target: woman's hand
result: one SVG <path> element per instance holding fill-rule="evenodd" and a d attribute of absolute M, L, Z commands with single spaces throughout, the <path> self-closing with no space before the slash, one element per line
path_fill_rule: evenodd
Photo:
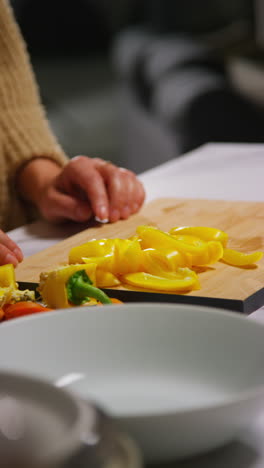
<path fill-rule="evenodd" d="M 21 262 L 23 258 L 23 254 L 21 250 L 17 245 L 17 244 L 10 239 L 7 234 L 5 234 L 1 229 L 0 232 L 0 265 L 11 263 L 15 266 L 20 262 Z"/>
<path fill-rule="evenodd" d="M 69 219 L 83 223 L 93 217 L 102 222 L 115 222 L 121 219 L 126 219 L 132 214 L 139 210 L 145 198 L 145 193 L 142 185 L 134 173 L 98 158 L 91 158 L 84 156 L 76 156 L 64 168 L 60 168 L 53 161 L 42 158 L 35 159 L 28 163 L 19 176 L 19 183 L 20 191 L 24 197 L 36 204 L 43 217 L 52 222 L 57 222 Z"/>

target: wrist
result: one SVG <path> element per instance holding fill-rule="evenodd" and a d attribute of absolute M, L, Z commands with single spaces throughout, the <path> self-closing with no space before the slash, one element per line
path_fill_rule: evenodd
<path fill-rule="evenodd" d="M 50 159 L 43 157 L 38 157 L 31 160 L 19 170 L 16 180 L 18 192 L 23 199 L 32 203 L 38 207 L 41 196 L 45 189 L 54 179 L 61 172 L 62 168 L 54 161 Z"/>

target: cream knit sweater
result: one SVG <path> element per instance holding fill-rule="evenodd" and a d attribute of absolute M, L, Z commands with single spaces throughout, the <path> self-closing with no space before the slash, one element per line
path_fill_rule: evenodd
<path fill-rule="evenodd" d="M 6 231 L 25 223 L 32 219 L 32 210 L 17 194 L 15 184 L 15 177 L 18 169 L 29 160 L 39 156 L 54 159 L 59 165 L 64 165 L 68 160 L 56 140 L 49 126 L 41 103 L 38 88 L 33 73 L 26 47 L 7 0 L 0 0 L 0 228 Z"/>

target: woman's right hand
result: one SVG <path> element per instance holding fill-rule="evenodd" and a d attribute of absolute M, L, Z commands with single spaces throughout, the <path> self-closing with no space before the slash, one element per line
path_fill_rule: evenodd
<path fill-rule="evenodd" d="M 0 231 L 0 265 L 8 264 L 11 263 L 15 266 L 17 266 L 17 264 L 23 260 L 23 254 L 21 250 L 15 242 L 5 233 L 1 230 Z"/>

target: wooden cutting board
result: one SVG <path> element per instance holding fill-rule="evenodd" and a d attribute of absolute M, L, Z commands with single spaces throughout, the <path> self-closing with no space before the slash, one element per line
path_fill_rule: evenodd
<path fill-rule="evenodd" d="M 81 244 L 93 238 L 125 238 L 134 234 L 137 226 L 144 224 L 154 225 L 166 231 L 175 226 L 209 226 L 218 228 L 225 231 L 229 234 L 228 246 L 248 253 L 257 250 L 264 250 L 264 202 L 233 202 L 216 200 L 167 199 L 158 199 L 148 204 L 137 214 L 124 221 L 120 221 L 114 224 L 93 226 L 50 247 L 26 259 L 17 267 L 16 276 L 18 281 L 38 282 L 40 273 L 63 263 L 67 263 L 68 253 L 71 247 Z M 240 268 L 229 266 L 219 262 L 211 267 L 211 269 L 200 274 L 201 290 L 183 294 L 165 295 L 175 302 L 182 302 L 204 304 L 227 308 L 248 313 L 264 305 L 264 257 L 256 267 Z M 164 296 L 147 293 L 142 294 L 142 300 L 154 300 Z M 139 301 L 141 296 L 135 296 Z"/>

